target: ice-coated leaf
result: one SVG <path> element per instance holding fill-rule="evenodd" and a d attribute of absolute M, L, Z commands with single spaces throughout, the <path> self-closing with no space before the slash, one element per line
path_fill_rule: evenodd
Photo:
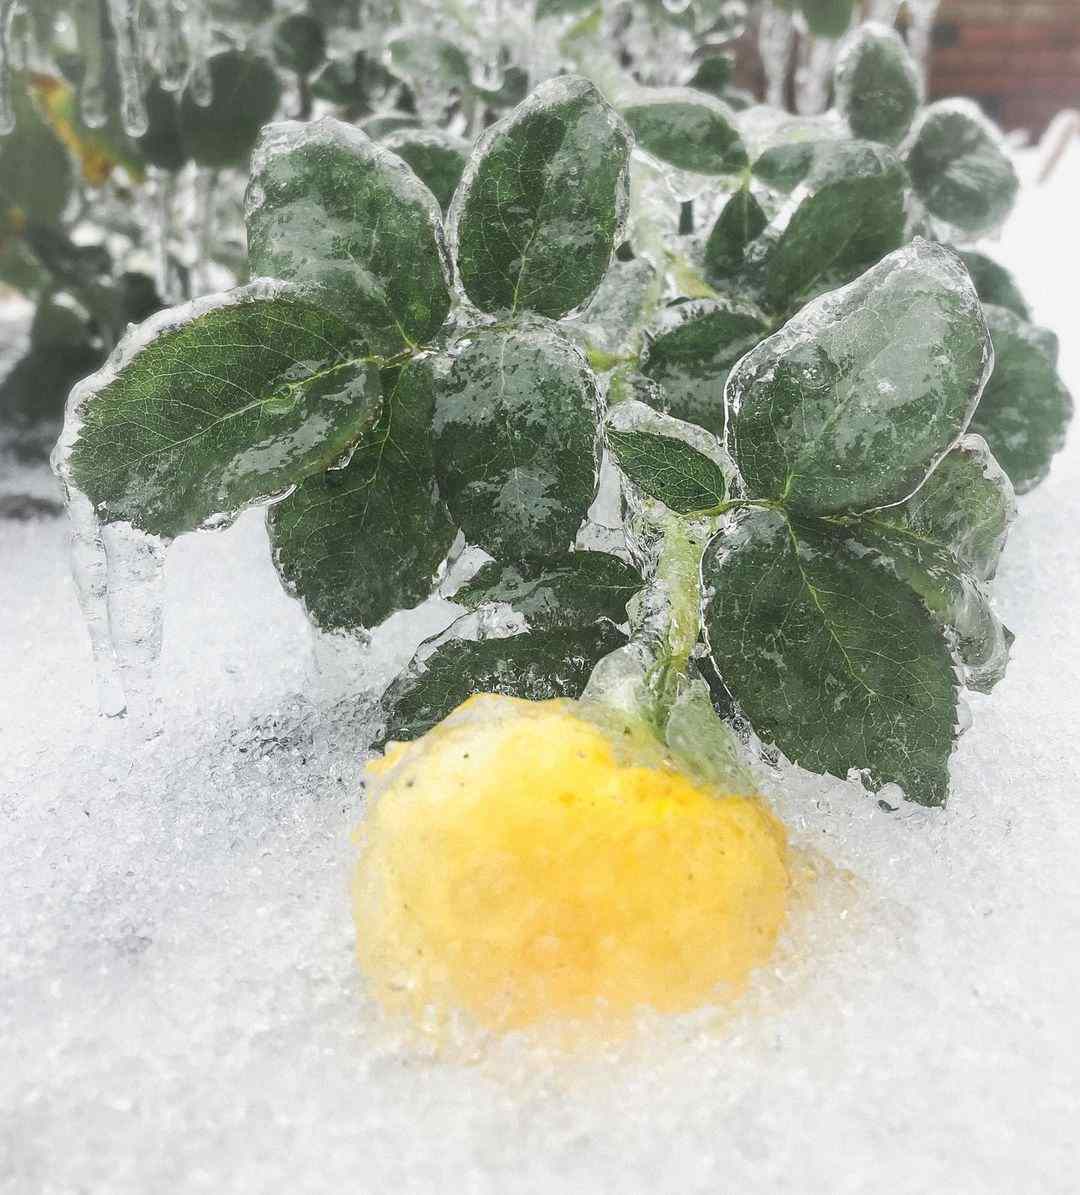
<path fill-rule="evenodd" d="M 660 413 L 641 402 L 629 400 L 612 407 L 605 424 L 605 441 L 619 466 L 632 483 L 647 496 L 663 503 L 672 510 L 683 514 L 711 511 L 727 499 L 730 464 L 716 437 L 701 428 Z"/>
<path fill-rule="evenodd" d="M 556 319 L 584 303 L 601 283 L 620 235 L 628 200 L 628 165 L 632 138 L 626 126 L 589 81 L 574 75 L 547 80 L 514 110 L 487 130 L 474 150 L 451 207 L 450 222 L 461 283 L 469 299 L 483 311 L 533 311 Z"/>
<path fill-rule="evenodd" d="M 598 398 L 596 382 L 578 350 L 547 324 L 475 331 L 452 348 L 452 364 L 437 380 L 434 425 L 435 453 L 440 484 L 453 518 L 468 540 L 501 559 L 533 559 L 567 552 L 596 490 Z"/>
<path fill-rule="evenodd" d="M 921 488 L 903 504 L 877 512 L 876 518 L 902 527 L 949 550 L 978 580 L 992 580 L 1016 510 L 1015 494 L 1011 482 L 981 436 L 965 435 L 941 461 Z"/>
<path fill-rule="evenodd" d="M 463 52 L 449 40 L 427 33 L 416 33 L 395 37 L 387 45 L 391 69 L 401 78 L 407 81 L 418 81 L 429 88 L 436 83 L 443 90 L 454 88 L 464 91 L 470 84 L 471 78 L 468 60 Z"/>
<path fill-rule="evenodd" d="M 413 607 L 432 593 L 436 571 L 450 549 L 456 530 L 436 488 L 431 443 L 431 423 L 434 399 L 430 365 L 419 359 L 398 370 L 383 371 L 383 407 L 377 423 L 364 436 L 347 465 L 309 478 L 268 512 L 268 525 L 275 563 L 288 589 L 302 600 L 311 618 L 325 631 L 373 627 L 397 610 Z"/>
<path fill-rule="evenodd" d="M 417 176 L 431 191 L 444 211 L 448 207 L 463 172 L 470 146 L 463 139 L 440 129 L 404 129 L 393 132 L 382 141 L 385 146 L 409 165 Z"/>
<path fill-rule="evenodd" d="M 722 294 L 718 299 L 697 299 L 671 305 L 660 312 L 646 334 L 646 346 L 641 358 L 641 371 L 661 386 L 664 412 L 695 424 L 722 435 L 724 419 L 724 389 L 731 366 L 767 335 L 773 326 L 764 313 L 750 301 Z"/>
<path fill-rule="evenodd" d="M 861 519 L 851 528 L 850 551 L 872 553 L 866 560 L 889 570 L 921 598 L 928 612 L 946 634 L 962 666 L 965 685 L 979 692 L 989 692 L 1004 674 L 1013 637 L 995 616 L 985 589 L 943 544 L 914 531 L 903 518 L 888 518 L 889 511 Z"/>
<path fill-rule="evenodd" d="M 734 114 L 722 101 L 689 88 L 658 88 L 636 92 L 632 99 L 620 105 L 620 112 L 634 132 L 638 146 L 662 162 L 690 172 L 708 175 L 724 175 L 740 172 L 748 163 L 746 148 L 734 124 Z"/>
<path fill-rule="evenodd" d="M 174 537 L 285 488 L 332 464 L 370 425 L 380 409 L 378 370 L 364 361 L 356 330 L 297 294 L 288 284 L 261 280 L 248 286 L 163 311 L 127 334 L 104 367 L 73 390 L 58 454 L 64 474 L 92 500 L 103 522 L 126 521 L 151 534 Z"/>
<path fill-rule="evenodd" d="M 311 123 L 280 122 L 265 128 L 254 156 L 246 206 L 249 260 L 253 273 L 290 280 L 314 290 L 317 300 L 363 328 L 376 352 L 392 353 L 408 343 L 422 345 L 439 329 L 450 307 L 440 209 L 434 197 L 400 158 L 373 142 L 359 129 L 327 116 Z"/>
<path fill-rule="evenodd" d="M 863 770 L 874 787 L 895 781 L 914 802 L 941 805 L 947 796 L 949 758 L 957 719 L 954 667 L 942 633 L 913 589 L 861 552 L 853 551 L 843 532 L 824 523 L 789 520 L 778 512 L 755 510 L 739 516 L 733 530 L 714 539 L 705 552 L 701 572 L 708 597 L 705 614 L 708 648 L 724 682 L 762 740 L 774 743 L 788 758 L 806 767 L 844 777 L 852 769 Z"/>
<path fill-rule="evenodd" d="M 775 499 L 804 514 L 854 513 L 909 497 L 967 427 L 990 368 L 992 353 L 980 303 L 963 265 L 947 247 L 918 238 L 846 286 L 813 300 L 779 330 L 741 359 L 730 375 L 726 394 L 728 447 L 754 497 Z"/>
<path fill-rule="evenodd" d="M 587 551 L 573 553 L 532 567 L 521 563 L 488 562 L 453 596 L 453 600 L 471 610 L 490 603 L 504 602 L 523 615 L 532 631 L 580 629 L 604 620 L 621 625 L 626 619 L 626 604 L 642 587 L 642 578 L 633 567 L 609 553 Z"/>
<path fill-rule="evenodd" d="M 922 87 L 919 70 L 898 33 L 892 28 L 877 22 L 867 22 L 855 28 L 845 40 L 839 54 L 834 72 L 835 103 L 855 137 L 891 145 L 898 144 L 908 130 L 921 101 Z"/>
<path fill-rule="evenodd" d="M 273 118 L 281 98 L 281 84 L 273 65 L 264 57 L 245 51 L 230 49 L 211 56 L 207 64 L 210 78 L 212 97 L 209 105 L 204 106 L 195 99 L 190 81 L 181 98 L 180 120 L 184 141 L 192 158 L 201 165 L 216 168 L 245 164 L 262 126 Z"/>
<path fill-rule="evenodd" d="M 658 271 L 645 258 L 634 258 L 628 261 L 615 260 L 587 307 L 575 319 L 562 321 L 559 328 L 585 346 L 591 366 L 598 371 L 606 371 L 638 354 L 641 346 L 645 324 L 652 314 L 661 296 L 664 280 Z"/>
<path fill-rule="evenodd" d="M 722 99 L 730 86 L 735 68 L 735 56 L 731 52 L 711 53 L 700 60 L 687 86 Z"/>
<path fill-rule="evenodd" d="M 995 351 L 995 366 L 971 423 L 971 430 L 983 436 L 1019 493 L 1027 492 L 1047 476 L 1053 456 L 1063 447 L 1066 430 L 1073 413 L 1073 402 L 1056 369 L 1056 340 L 1051 332 L 1027 322 L 1006 308 L 986 305 L 984 309 Z"/>
<path fill-rule="evenodd" d="M 985 234 L 1000 225 L 1013 206 L 1019 187 L 1018 179 L 998 131 L 986 118 L 974 102 L 966 99 L 946 99 L 929 105 L 917 120 L 906 162 L 914 188 L 930 214 L 969 237 Z"/>
<path fill-rule="evenodd" d="M 970 274 L 980 299 L 984 305 L 989 304 L 1009 309 L 1022 319 L 1030 320 L 1029 308 L 1010 272 L 1003 266 L 984 254 L 976 251 L 961 251 L 960 255 Z"/>
<path fill-rule="evenodd" d="M 810 32 L 818 36 L 829 38 L 839 38 L 847 29 L 851 21 L 854 4 L 854 0 L 799 0 L 799 4 Z"/>
<path fill-rule="evenodd" d="M 769 246 L 765 264 L 765 289 L 769 303 L 779 309 L 790 309 L 801 295 L 846 282 L 896 248 L 904 240 L 904 197 L 907 178 L 901 164 L 888 149 L 866 141 L 819 142 L 807 177 L 793 193 L 775 223 L 775 242 Z"/>
<path fill-rule="evenodd" d="M 747 146 L 753 174 L 770 187 L 785 193 L 790 192 L 804 177 L 812 164 L 819 143 L 840 141 L 844 132 L 843 125 L 830 115 L 796 116 L 766 105 L 754 105 L 737 114 L 737 124 Z"/>
<path fill-rule="evenodd" d="M 747 246 L 763 231 L 767 224 L 767 218 L 758 201 L 747 186 L 743 186 L 730 196 L 716 220 L 705 244 L 704 259 L 706 276 L 715 281 L 727 278 L 743 265 Z"/>
<path fill-rule="evenodd" d="M 485 692 L 538 700 L 560 697 L 576 698 L 581 694 L 597 661 L 626 642 L 625 635 L 608 622 L 579 630 L 538 632 L 481 641 L 452 639 L 443 644 L 418 667 L 414 666 L 392 685 L 383 701 L 387 712 L 386 741 L 418 738 L 474 693 Z"/>

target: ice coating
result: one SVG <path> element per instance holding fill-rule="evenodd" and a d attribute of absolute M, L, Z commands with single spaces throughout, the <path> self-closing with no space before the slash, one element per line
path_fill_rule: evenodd
<path fill-rule="evenodd" d="M 191 64 L 186 13 L 191 0 L 156 0 L 157 33 L 157 50 L 156 59 L 160 84 L 166 91 L 179 91 L 186 81 Z"/>
<path fill-rule="evenodd" d="M 15 127 L 15 115 L 12 94 L 12 47 L 11 43 L 13 19 L 18 6 L 18 0 L 0 0 L 0 137 L 11 133 Z"/>

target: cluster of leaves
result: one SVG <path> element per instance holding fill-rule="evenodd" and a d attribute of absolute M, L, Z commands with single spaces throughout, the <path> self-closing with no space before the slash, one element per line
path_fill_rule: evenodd
<path fill-rule="evenodd" d="M 251 284 L 157 315 L 127 337 L 106 367 L 76 389 L 61 471 L 106 521 L 123 520 L 161 539 L 227 523 L 244 505 L 274 497 L 266 522 L 280 577 L 324 632 L 357 632 L 425 599 L 465 543 L 491 558 L 454 596 L 468 614 L 416 658 L 386 697 L 390 737 L 419 734 L 476 689 L 536 697 L 580 694 L 594 667 L 658 616 L 680 624 L 656 649 L 656 674 L 693 665 L 712 679 L 722 708 L 744 714 L 760 739 L 809 767 L 899 785 L 917 802 L 944 801 L 961 684 L 985 692 L 1002 676 L 1011 637 L 994 616 L 987 592 L 1014 508 L 1013 487 L 990 448 L 1024 488 L 1044 475 L 1069 413 L 1049 334 L 1031 325 L 1011 278 L 988 259 L 941 243 L 988 229 L 1010 208 L 1017 182 L 995 132 L 966 104 L 920 105 L 917 77 L 898 37 L 871 26 L 854 35 L 837 65 L 837 111 L 801 122 L 758 107 L 739 113 L 704 90 L 628 88 L 614 109 L 584 77 L 565 76 L 545 82 L 475 142 L 454 185 L 423 181 L 405 153 L 333 118 L 267 127 L 254 154 L 246 211 Z M 699 180 L 699 209 L 718 196 L 707 232 L 655 230 L 662 214 L 638 198 L 624 244 L 632 165 Z M 629 553 L 598 552 L 590 515 L 603 455 L 614 465 Z"/>

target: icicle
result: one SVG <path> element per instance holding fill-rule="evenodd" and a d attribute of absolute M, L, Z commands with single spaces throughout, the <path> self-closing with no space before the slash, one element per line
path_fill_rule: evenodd
<path fill-rule="evenodd" d="M 10 134 L 15 128 L 15 114 L 13 105 L 11 76 L 12 64 L 12 29 L 18 0 L 0 0 L 0 135 Z"/>
<path fill-rule="evenodd" d="M 214 194 L 216 178 L 216 170 L 199 167 L 194 180 L 196 258 L 192 270 L 192 292 L 196 297 L 210 291 L 209 271 L 214 235 Z"/>
<path fill-rule="evenodd" d="M 106 590 L 109 635 L 123 691 L 127 713 L 151 734 L 159 729 L 160 716 L 157 677 L 162 641 L 165 554 L 169 541 L 140 532 L 129 523 L 110 523 L 101 529 L 106 559 Z"/>
<path fill-rule="evenodd" d="M 82 59 L 83 73 L 79 91 L 80 110 L 83 122 L 90 128 L 101 128 L 107 121 L 105 82 L 105 49 L 100 20 L 100 12 L 96 3 L 90 4 L 83 3 L 75 6 L 74 17 L 76 23 L 79 51 Z"/>
<path fill-rule="evenodd" d="M 188 82 L 192 98 L 198 106 L 207 107 L 211 104 L 213 97 L 212 81 L 209 69 L 207 15 L 203 10 L 202 0 L 191 0 L 187 7 L 187 32 L 190 62 L 190 72 Z"/>
<path fill-rule="evenodd" d="M 907 35 L 908 45 L 913 57 L 926 78 L 929 65 L 929 55 L 932 32 L 940 0 L 907 0 L 907 6 L 911 18 Z"/>
<path fill-rule="evenodd" d="M 186 21 L 186 7 L 183 0 L 158 0 L 157 19 L 158 32 L 157 61 L 160 83 L 163 89 L 170 91 L 181 90 L 187 78 L 190 59 Z"/>
<path fill-rule="evenodd" d="M 828 104 L 832 73 L 838 44 L 837 40 L 820 37 L 807 33 L 800 39 L 795 76 L 795 107 L 799 114 L 814 115 L 824 111 Z"/>
<path fill-rule="evenodd" d="M 786 95 L 789 66 L 794 43 L 795 31 L 791 13 L 775 5 L 767 3 L 761 13 L 758 37 L 758 47 L 766 78 L 766 103 L 774 107 L 786 108 Z"/>
<path fill-rule="evenodd" d="M 116 56 L 121 88 L 121 115 L 123 127 L 130 137 L 141 137 L 148 129 L 148 120 L 143 89 L 142 68 L 142 48 L 140 44 L 140 0 L 109 0 L 108 7 L 116 43 Z"/>
<path fill-rule="evenodd" d="M 166 305 L 177 303 L 183 299 L 171 249 L 173 240 L 176 194 L 176 177 L 172 172 L 152 170 L 153 192 L 151 199 L 151 223 L 157 268 L 156 286 Z"/>
<path fill-rule="evenodd" d="M 503 41 L 505 30 L 502 9 L 502 0 L 482 0 L 483 17 L 479 22 L 479 62 L 473 73 L 473 81 L 480 88 L 491 91 L 500 89 L 504 81 Z"/>
<path fill-rule="evenodd" d="M 901 5 L 902 0 L 866 0 L 865 20 L 884 23 L 890 27 L 894 25 Z"/>

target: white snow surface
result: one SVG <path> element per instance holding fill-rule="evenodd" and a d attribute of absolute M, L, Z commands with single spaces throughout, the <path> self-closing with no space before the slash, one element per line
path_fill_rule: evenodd
<path fill-rule="evenodd" d="M 822 877 L 778 957 L 735 1013 L 652 1020 L 634 1039 L 576 1055 L 516 1037 L 447 1058 L 417 1048 L 377 1017 L 355 969 L 348 879 L 371 706 L 362 698 L 337 704 L 311 683 L 311 646 L 301 612 L 275 581 L 258 511 L 224 533 L 184 538 L 169 553 L 163 685 L 169 722 L 163 736 L 140 746 L 122 723 L 97 718 L 88 642 L 68 571 L 64 520 L 0 521 L 0 1188 L 4 1195 L 371 1192 L 515 1195 L 528 1192 L 709 1193 L 1063 1193 L 1078 1190 L 1080 1089 L 1080 589 L 1080 436 L 1075 434 L 1046 483 L 1024 498 L 996 585 L 1000 612 L 1018 636 L 1008 676 L 991 697 L 971 700 L 975 720 L 955 756 L 949 809 L 886 811 L 852 784 L 792 771 L 772 783 L 773 799 L 797 843 L 822 859 Z M 1041 321 L 1061 332 L 1065 380 L 1080 395 L 1080 340 L 1076 329 L 1080 150 L 1064 160 L 1050 186 L 1027 189 L 997 254 L 1014 268 Z M 375 687 L 420 633 L 400 623 L 369 648 L 368 674 L 352 688 Z M 0 476 L 0 492 L 52 493 L 52 479 L 11 466 Z"/>

